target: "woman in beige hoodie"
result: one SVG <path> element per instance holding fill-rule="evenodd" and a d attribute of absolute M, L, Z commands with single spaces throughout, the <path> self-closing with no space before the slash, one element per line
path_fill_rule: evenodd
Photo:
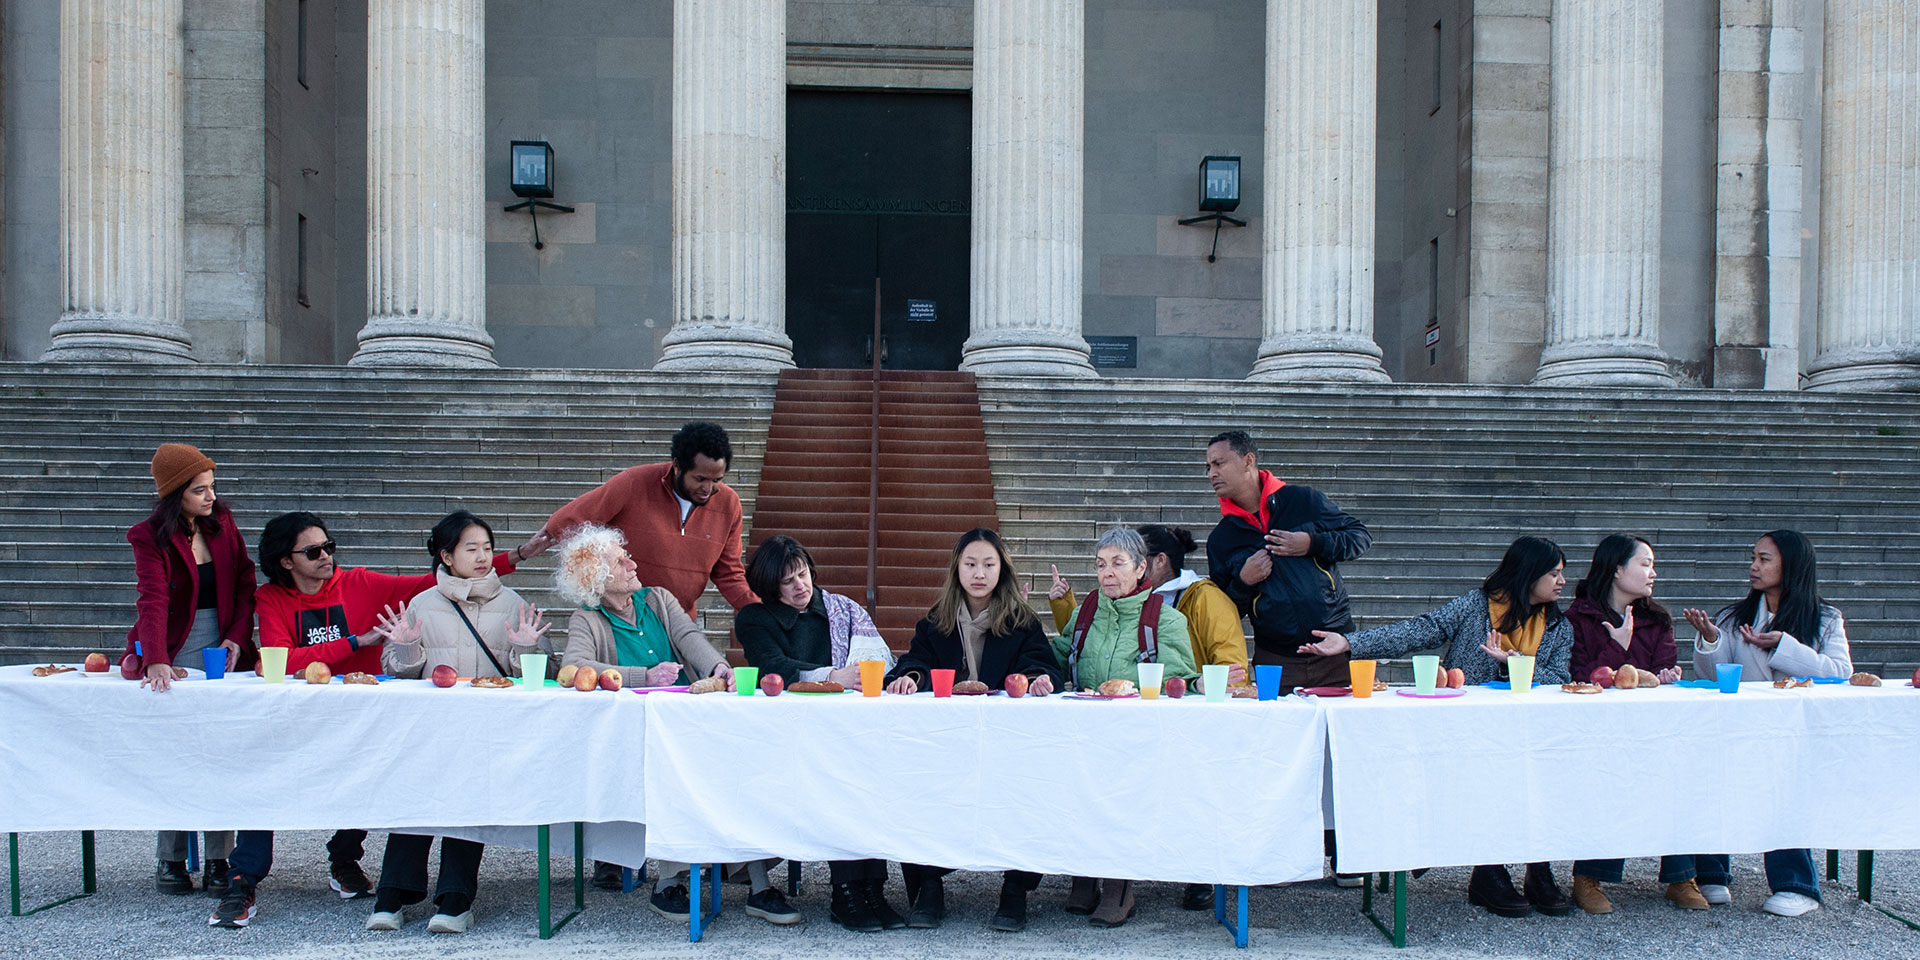
<path fill-rule="evenodd" d="M 388 634 L 381 657 L 382 669 L 396 678 L 418 678 L 445 663 L 464 677 L 518 676 L 521 654 L 543 653 L 542 640 L 549 628 L 537 609 L 501 583 L 492 568 L 493 538 L 489 524 L 462 509 L 439 521 L 428 538 L 437 586 L 416 596 L 399 616 L 382 618 Z M 404 908 L 426 898 L 427 862 L 433 836 L 393 833 L 388 839 L 369 930 L 397 930 L 404 921 Z M 483 844 L 445 836 L 441 841 L 441 860 L 429 932 L 462 934 L 470 928 Z"/>

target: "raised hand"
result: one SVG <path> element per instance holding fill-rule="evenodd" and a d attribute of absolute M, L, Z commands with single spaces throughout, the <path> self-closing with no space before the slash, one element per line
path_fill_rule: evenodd
<path fill-rule="evenodd" d="M 1050 565 L 1051 571 L 1051 584 L 1048 596 L 1050 600 L 1057 600 L 1066 596 L 1070 591 L 1070 586 L 1061 575 L 1056 565 Z"/>
<path fill-rule="evenodd" d="M 1750 625 L 1741 625 L 1740 630 L 1743 641 L 1763 649 L 1773 649 L 1780 641 L 1783 634 L 1779 631 L 1755 632 Z"/>
<path fill-rule="evenodd" d="M 1481 649 L 1498 662 L 1505 664 L 1512 652 L 1502 647 L 1501 638 L 1498 632 L 1490 630 Z"/>
<path fill-rule="evenodd" d="M 518 615 L 509 625 L 507 635 L 510 643 L 517 646 L 533 646 L 551 628 L 551 624 L 545 621 L 541 612 L 534 604 L 522 602 Z"/>
<path fill-rule="evenodd" d="M 1693 608 L 1683 610 L 1683 617 L 1695 628 L 1703 642 L 1710 644 L 1718 642 L 1720 631 L 1708 614 L 1701 610 Z"/>
<path fill-rule="evenodd" d="M 1623 623 L 1617 627 L 1609 623 L 1603 623 L 1611 639 L 1624 649 L 1629 649 L 1634 628 L 1634 611 L 1630 604 L 1623 616 Z"/>
<path fill-rule="evenodd" d="M 1317 643 L 1302 645 L 1297 648 L 1296 653 L 1324 656 L 1335 655 L 1349 652 L 1351 648 L 1348 640 L 1343 634 L 1331 631 L 1313 630 L 1312 634 L 1321 639 Z M 1229 685 L 1236 685 L 1232 679 L 1235 669 L 1239 671 L 1238 684 L 1243 685 L 1246 681 L 1245 669 L 1235 665 L 1229 669 Z"/>
<path fill-rule="evenodd" d="M 421 638 L 422 628 L 416 623 L 409 623 L 406 618 L 406 605 L 403 601 L 397 610 L 391 605 L 385 606 L 376 626 L 368 631 L 366 639 L 404 644 L 417 642 Z"/>

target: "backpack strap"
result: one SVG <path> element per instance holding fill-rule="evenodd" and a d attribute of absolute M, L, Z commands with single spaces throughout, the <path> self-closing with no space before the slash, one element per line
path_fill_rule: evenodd
<path fill-rule="evenodd" d="M 1080 606 L 1071 629 L 1071 642 L 1066 670 L 1067 681 L 1070 686 L 1075 679 L 1077 661 L 1082 651 L 1086 637 L 1095 618 L 1095 605 L 1100 594 L 1097 589 L 1090 592 Z"/>
<path fill-rule="evenodd" d="M 1164 596 L 1157 592 L 1151 592 L 1143 603 L 1138 626 L 1136 663 L 1155 662 L 1157 658 L 1157 631 L 1158 623 L 1165 600 Z"/>

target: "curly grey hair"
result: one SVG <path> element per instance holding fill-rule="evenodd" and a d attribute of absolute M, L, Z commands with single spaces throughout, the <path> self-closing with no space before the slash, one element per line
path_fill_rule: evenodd
<path fill-rule="evenodd" d="M 621 531 L 594 524 L 582 524 L 569 531 L 557 548 L 559 560 L 553 578 L 555 593 L 568 602 L 585 608 L 598 605 L 613 574 L 617 560 L 616 555 L 626 542 Z"/>
<path fill-rule="evenodd" d="M 1100 551 L 1110 547 L 1119 549 L 1129 555 L 1136 565 L 1145 566 L 1147 548 L 1144 540 L 1136 530 L 1127 527 L 1117 526 L 1106 530 L 1098 540 L 1095 547 L 1096 556 Z"/>

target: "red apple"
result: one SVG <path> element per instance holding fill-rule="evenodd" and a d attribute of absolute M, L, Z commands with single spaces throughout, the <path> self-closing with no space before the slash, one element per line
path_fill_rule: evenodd
<path fill-rule="evenodd" d="M 1003 688 L 1008 697 L 1020 698 L 1025 696 L 1028 690 L 1030 681 L 1024 674 L 1009 674 L 1003 681 Z"/>
<path fill-rule="evenodd" d="M 1448 670 L 1443 664 L 1436 667 L 1437 671 L 1436 681 L 1435 685 L 1437 689 L 1445 689 L 1449 687 Z"/>
<path fill-rule="evenodd" d="M 1604 689 L 1614 687 L 1615 673 L 1612 668 L 1603 665 L 1595 668 L 1590 675 L 1590 682 Z"/>
<path fill-rule="evenodd" d="M 1915 671 L 1911 681 L 1911 685 L 1916 688 L 1920 688 L 1920 668 L 1917 668 Z"/>
<path fill-rule="evenodd" d="M 600 689 L 610 691 L 617 691 L 623 688 L 624 676 L 616 669 L 610 668 L 600 673 L 598 683 Z"/>
<path fill-rule="evenodd" d="M 110 665 L 108 658 L 102 653 L 94 652 L 87 655 L 83 664 L 85 672 L 107 672 Z"/>
<path fill-rule="evenodd" d="M 579 668 L 578 664 L 567 664 L 560 667 L 557 673 L 556 679 L 560 686 L 564 687 L 568 687 L 572 686 L 574 678 Z"/>
<path fill-rule="evenodd" d="M 1187 683 L 1184 678 L 1174 677 L 1166 680 L 1164 684 L 1165 693 L 1170 698 L 1178 699 L 1183 698 L 1187 688 Z"/>
<path fill-rule="evenodd" d="M 769 674 L 760 680 L 758 686 L 762 693 L 769 697 L 779 696 L 784 690 L 785 684 L 783 678 L 777 674 Z"/>
<path fill-rule="evenodd" d="M 330 683 L 332 675 L 329 667 L 323 662 L 315 661 L 307 666 L 303 673 L 305 681 L 309 684 L 321 685 Z"/>
<path fill-rule="evenodd" d="M 435 667 L 431 674 L 431 680 L 435 686 L 445 688 L 453 687 L 457 679 L 457 672 L 451 665 L 442 664 Z"/>
<path fill-rule="evenodd" d="M 121 661 L 120 668 L 123 678 L 130 680 L 136 680 L 141 677 L 144 669 L 141 656 L 136 653 L 128 653 Z"/>
<path fill-rule="evenodd" d="M 590 666 L 582 665 L 576 673 L 574 679 L 574 687 L 577 691 L 586 692 L 596 689 L 599 678 L 598 672 Z"/>
<path fill-rule="evenodd" d="M 1463 669 L 1459 668 L 1451 668 L 1446 671 L 1446 687 L 1453 689 L 1459 689 L 1464 687 L 1465 681 L 1465 677 Z"/>

